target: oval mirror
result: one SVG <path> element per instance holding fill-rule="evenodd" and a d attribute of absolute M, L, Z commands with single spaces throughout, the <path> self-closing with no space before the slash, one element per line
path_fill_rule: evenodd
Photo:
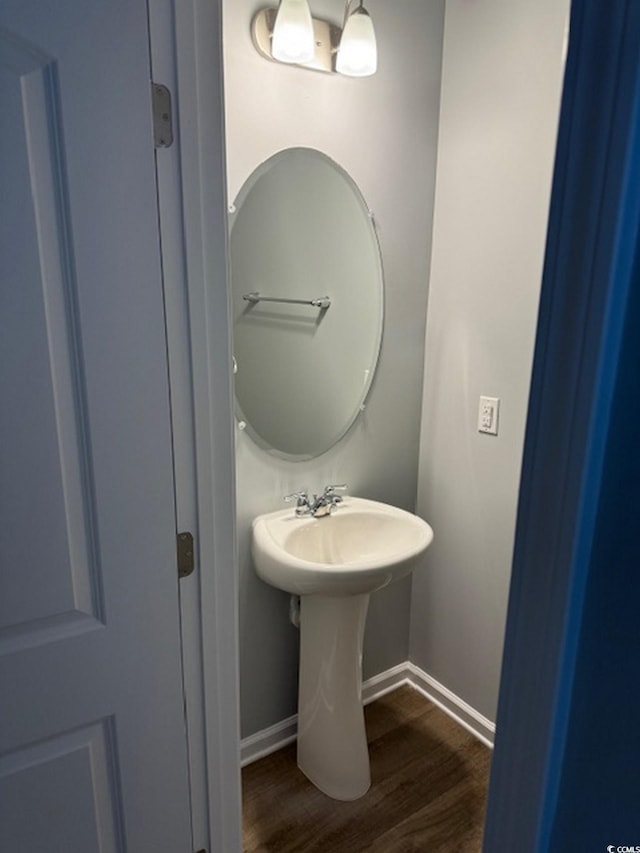
<path fill-rule="evenodd" d="M 370 212 L 355 183 L 344 170 L 322 153 L 311 149 L 296 148 L 279 152 L 257 168 L 243 186 L 231 211 L 230 260 L 234 318 L 235 385 L 237 416 L 255 442 L 273 454 L 291 460 L 309 459 L 326 451 L 344 435 L 361 411 L 372 381 L 380 347 L 383 321 L 383 282 L 380 252 Z"/>

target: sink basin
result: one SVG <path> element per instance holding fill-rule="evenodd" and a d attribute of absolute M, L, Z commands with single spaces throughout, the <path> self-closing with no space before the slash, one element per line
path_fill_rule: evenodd
<path fill-rule="evenodd" d="M 431 526 L 415 515 L 383 503 L 346 496 L 332 514 L 321 518 L 297 517 L 291 509 L 258 516 L 253 523 L 252 550 L 257 575 L 269 584 L 290 593 L 300 595 L 300 649 L 297 748 L 298 766 L 323 793 L 338 800 L 354 800 L 364 795 L 370 786 L 370 767 L 361 695 L 362 677 L 362 643 L 370 593 L 408 574 L 418 565 L 420 557 L 434 538 Z"/>
<path fill-rule="evenodd" d="M 319 594 L 330 596 L 354 595 L 372 592 L 408 574 L 433 539 L 433 531 L 427 523 L 415 515 L 389 505 L 360 498 L 346 497 L 331 515 L 322 518 L 296 517 L 290 509 L 259 516 L 253 523 L 253 556 L 257 574 L 268 583 L 280 589 L 298 595 Z"/>

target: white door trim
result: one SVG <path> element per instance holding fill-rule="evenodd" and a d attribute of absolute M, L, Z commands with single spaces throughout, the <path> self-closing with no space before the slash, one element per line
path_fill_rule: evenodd
<path fill-rule="evenodd" d="M 221 0 L 164 1 L 150 4 L 152 65 L 169 76 L 155 81 L 169 85 L 173 94 L 174 147 L 157 155 L 165 279 L 174 281 L 174 289 L 167 283 L 167 322 L 170 354 L 178 523 L 196 535 L 196 575 L 181 581 L 186 710 L 189 731 L 195 848 L 234 853 L 241 850 L 241 823 L 237 589 L 235 517 L 235 459 L 229 303 L 227 281 L 227 222 L 223 116 Z"/>

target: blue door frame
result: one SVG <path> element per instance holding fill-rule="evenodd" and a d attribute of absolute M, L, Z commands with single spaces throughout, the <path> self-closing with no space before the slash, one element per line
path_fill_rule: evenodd
<path fill-rule="evenodd" d="M 640 0 L 574 0 L 560 121 L 522 477 L 494 755 L 484 840 L 484 853 L 602 851 L 624 845 L 640 845 L 640 571 L 640 8 Z"/>

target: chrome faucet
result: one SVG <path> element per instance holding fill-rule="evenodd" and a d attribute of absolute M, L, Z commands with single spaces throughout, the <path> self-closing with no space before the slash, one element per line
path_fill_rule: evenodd
<path fill-rule="evenodd" d="M 336 491 L 343 491 L 347 488 L 346 484 L 327 485 L 320 496 L 315 494 L 310 499 L 306 489 L 283 497 L 286 502 L 296 500 L 295 514 L 297 517 L 310 516 L 318 518 L 330 515 L 333 510 L 343 499 Z"/>

